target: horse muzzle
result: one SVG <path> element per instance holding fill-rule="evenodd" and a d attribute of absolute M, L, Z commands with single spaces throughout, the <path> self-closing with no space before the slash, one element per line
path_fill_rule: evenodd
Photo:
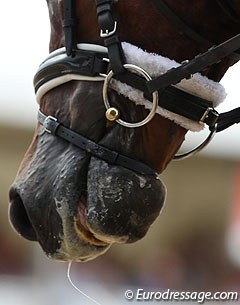
<path fill-rule="evenodd" d="M 147 232 L 150 226 L 159 215 L 165 199 L 165 187 L 157 176 L 140 175 L 128 169 L 117 166 L 111 165 L 104 161 L 93 157 L 89 159 L 79 155 L 73 160 L 71 156 L 64 154 L 65 162 L 58 169 L 58 162 L 52 173 L 47 175 L 44 170 L 40 170 L 39 164 L 27 171 L 22 172 L 10 189 L 10 202 L 9 215 L 11 223 L 17 232 L 25 238 L 31 241 L 38 241 L 46 254 L 50 257 L 58 260 L 77 261 L 84 261 L 92 259 L 104 253 L 114 243 L 132 243 L 142 238 Z"/>
<path fill-rule="evenodd" d="M 93 259 L 106 251 L 110 246 L 110 244 L 95 237 L 93 233 L 90 232 L 86 226 L 85 221 L 80 220 L 79 213 L 73 216 L 72 212 L 68 205 L 64 199 L 56 202 L 56 209 L 49 210 L 49 217 L 43 217 L 44 210 L 40 212 L 35 201 L 33 206 L 15 185 L 10 188 L 10 200 L 9 215 L 10 221 L 14 229 L 24 238 L 31 241 L 38 241 L 48 257 L 58 260 L 67 261 L 85 261 Z M 79 205 L 79 210 L 81 206 Z"/>

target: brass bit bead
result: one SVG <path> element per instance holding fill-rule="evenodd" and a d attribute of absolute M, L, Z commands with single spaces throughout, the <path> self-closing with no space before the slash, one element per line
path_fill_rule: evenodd
<path fill-rule="evenodd" d="M 117 120 L 119 118 L 120 114 L 118 110 L 116 108 L 112 107 L 108 109 L 107 108 L 106 115 L 105 113 L 107 120 L 108 120 L 112 122 Z"/>

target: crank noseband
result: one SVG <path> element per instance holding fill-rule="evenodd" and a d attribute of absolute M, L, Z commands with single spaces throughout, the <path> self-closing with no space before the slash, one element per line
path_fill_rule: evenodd
<path fill-rule="evenodd" d="M 94 156 L 107 162 L 113 165 L 118 165 L 133 171 L 142 175 L 149 175 L 153 176 L 158 177 L 158 174 L 152 168 L 140 161 L 135 160 L 107 148 L 91 140 L 68 128 L 61 124 L 58 119 L 52 116 L 47 116 L 39 110 L 38 113 L 38 119 L 39 123 L 43 126 L 45 132 L 58 137 L 78 147 L 83 150 L 90 155 Z"/>

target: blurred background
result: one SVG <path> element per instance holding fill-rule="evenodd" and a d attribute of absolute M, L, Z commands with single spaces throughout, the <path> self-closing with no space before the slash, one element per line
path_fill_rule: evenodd
<path fill-rule="evenodd" d="M 94 261 L 82 264 L 73 264 L 72 276 L 78 287 L 103 304 L 127 304 L 123 292 L 131 287 L 144 288 L 155 291 L 173 289 L 180 291 L 240 291 L 240 143 L 239 138 L 240 126 L 236 126 L 217 136 L 210 147 L 196 157 L 180 162 L 172 162 L 162 177 L 168 189 L 167 201 L 161 216 L 154 224 L 144 239 L 132 245 L 114 245 L 109 252 Z M 93 304 L 74 291 L 67 281 L 66 273 L 67 264 L 54 262 L 46 258 L 38 245 L 24 240 L 13 231 L 8 222 L 8 189 L 14 179 L 19 165 L 27 148 L 31 141 L 36 120 L 36 104 L 32 84 L 32 79 L 38 65 L 48 53 L 49 25 L 46 3 L 42 0 L 5 1 L 1 6 L 2 16 L 0 20 L 1 37 L 0 62 L 1 67 L 0 106 L 0 305 L 71 304 Z M 226 102 L 218 108 L 220 112 L 238 107 L 239 93 L 240 65 L 236 65 L 227 73 L 222 82 L 229 94 Z M 206 134 L 188 136 L 187 147 L 196 145 Z M 9 12 L 11 12 L 11 24 L 9 26 Z"/>

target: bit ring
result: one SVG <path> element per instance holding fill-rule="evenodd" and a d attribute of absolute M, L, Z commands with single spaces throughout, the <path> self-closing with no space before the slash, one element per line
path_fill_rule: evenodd
<path fill-rule="evenodd" d="M 182 160 L 192 156 L 199 152 L 204 148 L 211 142 L 215 135 L 217 131 L 218 124 L 216 123 L 213 127 L 209 132 L 209 134 L 205 140 L 200 144 L 196 147 L 189 151 L 184 153 L 177 154 L 172 158 L 175 160 Z"/>
<path fill-rule="evenodd" d="M 116 119 L 116 122 L 123 126 L 130 128 L 134 128 L 143 126 L 146 124 L 155 116 L 158 104 L 158 93 L 156 90 L 152 95 L 153 99 L 152 106 L 152 108 L 146 118 L 139 122 L 133 123 L 127 122 L 123 120 L 120 118 Z M 114 76 L 114 72 L 111 70 L 106 77 L 104 82 L 103 89 L 103 98 L 104 104 L 107 110 L 112 107 L 109 102 L 108 95 L 108 89 L 110 82 Z M 135 65 L 131 64 L 124 64 L 124 68 L 134 73 L 138 74 L 142 76 L 148 81 L 152 80 L 151 76 L 143 69 Z"/>

